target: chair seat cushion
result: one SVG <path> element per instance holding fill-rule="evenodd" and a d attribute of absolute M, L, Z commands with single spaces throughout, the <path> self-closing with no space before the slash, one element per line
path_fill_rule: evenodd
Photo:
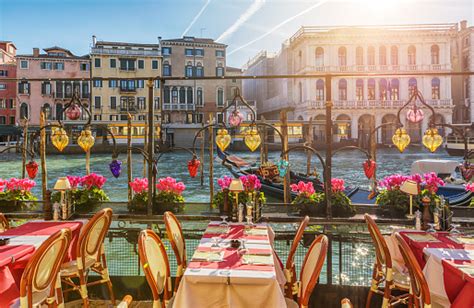
<path fill-rule="evenodd" d="M 77 272 L 78 274 L 77 260 L 74 260 L 69 262 L 63 263 L 60 270 L 60 274 L 62 277 L 67 276 L 71 276 L 76 275 Z M 97 262 L 94 258 L 86 257 L 85 265 L 85 269 L 89 268 Z"/>
<path fill-rule="evenodd" d="M 393 281 L 396 287 L 404 289 L 409 290 L 410 288 L 410 278 L 408 273 L 403 273 L 399 271 L 394 268 L 393 273 Z"/>
<path fill-rule="evenodd" d="M 286 298 L 285 296 L 285 302 L 288 308 L 299 308 L 298 303 L 293 300 L 289 298 Z"/>

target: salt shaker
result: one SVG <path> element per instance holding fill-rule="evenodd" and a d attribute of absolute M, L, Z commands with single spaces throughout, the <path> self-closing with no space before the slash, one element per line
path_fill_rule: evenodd
<path fill-rule="evenodd" d="M 421 213 L 418 209 L 415 213 L 415 229 L 417 230 L 421 230 Z"/>

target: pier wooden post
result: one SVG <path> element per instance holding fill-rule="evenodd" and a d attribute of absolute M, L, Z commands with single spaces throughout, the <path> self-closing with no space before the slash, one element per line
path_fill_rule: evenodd
<path fill-rule="evenodd" d="M 200 158 L 201 162 L 200 167 L 200 178 L 201 186 L 205 185 L 204 184 L 204 176 L 205 160 L 204 156 L 205 140 L 205 131 L 203 130 L 200 134 Z M 204 123 L 202 123 L 202 128 L 204 125 Z"/>
<path fill-rule="evenodd" d="M 46 120 L 45 119 L 45 115 L 43 111 L 41 111 L 40 114 L 40 160 L 41 168 L 42 190 L 42 199 L 44 200 L 46 199 L 47 191 L 47 178 L 46 157 L 46 129 L 44 129 L 45 124 Z"/>
<path fill-rule="evenodd" d="M 131 146 L 132 146 L 131 121 L 131 115 L 132 114 L 128 113 L 127 122 L 127 179 L 129 184 L 132 181 L 132 151 Z M 128 190 L 128 202 L 130 203 L 133 197 L 133 193 L 132 188 L 128 185 L 127 184 Z M 144 166 L 143 167 L 145 171 L 146 165 L 145 160 L 144 162 Z M 143 137 L 146 138 L 146 136 Z"/>
<path fill-rule="evenodd" d="M 288 156 L 289 156 L 287 152 L 288 148 L 288 134 L 287 115 L 287 111 L 283 109 L 280 113 L 281 131 L 282 137 L 283 135 L 283 140 L 281 140 L 282 147 L 282 151 L 285 153 L 283 159 L 287 160 L 288 162 Z M 290 183 L 290 170 L 288 170 L 284 178 L 284 202 L 285 204 L 289 204 L 291 200 L 290 199 L 290 189 L 289 191 Z"/>
<path fill-rule="evenodd" d="M 28 144 L 28 120 L 25 116 L 24 120 L 25 122 L 23 129 L 23 137 L 22 156 L 22 178 L 25 178 L 26 176 L 25 172 L 26 170 L 27 150 Z"/>
<path fill-rule="evenodd" d="M 212 207 L 212 202 L 214 193 L 213 172 L 213 166 L 214 146 L 214 141 L 213 128 L 211 125 L 209 128 L 209 178 L 210 198 L 210 207 Z M 209 124 L 213 124 L 214 120 L 214 117 L 212 112 L 210 113 L 209 114 Z"/>
<path fill-rule="evenodd" d="M 332 98 L 331 85 L 332 81 L 331 76 L 326 76 L 325 80 L 326 100 L 326 158 L 325 179 L 325 187 L 324 187 L 326 199 L 326 212 L 327 218 L 332 218 L 331 199 L 331 192 L 332 162 L 332 137 L 333 133 L 332 131 L 333 127 L 332 118 Z"/>
<path fill-rule="evenodd" d="M 148 157 L 148 196 L 147 211 L 147 215 L 152 215 L 153 204 L 154 190 L 154 178 L 153 171 L 154 145 L 154 135 L 153 137 L 154 119 L 153 99 L 154 95 L 154 79 L 150 78 L 147 82 L 148 92 L 148 123 L 149 127 L 148 132 L 148 149 L 147 153 Z"/>
<path fill-rule="evenodd" d="M 310 118 L 309 122 L 305 136 L 305 143 L 309 145 L 307 146 L 312 146 L 313 136 L 313 131 L 312 118 Z M 306 151 L 307 159 L 307 168 L 306 173 L 308 177 L 311 173 L 311 162 L 312 152 L 308 150 Z"/>

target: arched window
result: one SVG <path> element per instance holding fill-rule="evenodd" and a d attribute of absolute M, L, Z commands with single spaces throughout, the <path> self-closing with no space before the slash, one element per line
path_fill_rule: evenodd
<path fill-rule="evenodd" d="M 300 83 L 299 81 L 298 88 L 299 102 L 303 102 L 303 89 L 301 81 Z"/>
<path fill-rule="evenodd" d="M 193 75 L 193 67 L 192 62 L 188 61 L 186 66 L 185 69 L 185 76 L 188 77 L 192 77 Z"/>
<path fill-rule="evenodd" d="M 346 48 L 344 47 L 339 47 L 338 52 L 338 60 L 339 66 L 346 66 L 347 64 L 347 60 L 346 53 L 347 55 Z"/>
<path fill-rule="evenodd" d="M 56 109 L 55 113 L 56 115 L 56 120 L 63 120 L 63 115 L 62 108 L 63 110 L 63 105 L 59 103 L 57 103 L 55 107 Z"/>
<path fill-rule="evenodd" d="M 438 64 L 439 64 L 439 46 L 437 45 L 432 45 L 431 48 L 431 64 L 435 65 Z"/>
<path fill-rule="evenodd" d="M 386 79 L 381 79 L 379 82 L 379 96 L 381 101 L 385 101 L 388 100 L 388 87 Z"/>
<path fill-rule="evenodd" d="M 338 94 L 339 100 L 347 100 L 347 81 L 344 79 L 340 79 L 338 85 Z"/>
<path fill-rule="evenodd" d="M 390 93 L 390 97 L 392 101 L 396 101 L 399 100 L 399 80 L 397 79 L 393 79 L 391 80 Z"/>
<path fill-rule="evenodd" d="M 379 64 L 382 65 L 387 65 L 387 60 L 386 47 L 384 46 L 380 46 L 379 49 Z"/>
<path fill-rule="evenodd" d="M 324 66 L 324 49 L 320 47 L 319 47 L 317 48 L 316 49 L 315 55 L 316 63 L 316 67 L 319 67 Z"/>
<path fill-rule="evenodd" d="M 416 65 L 416 50 L 415 46 L 411 45 L 408 48 L 408 65 Z"/>
<path fill-rule="evenodd" d="M 363 48 L 359 46 L 357 47 L 356 48 L 356 65 L 360 66 L 364 64 L 363 57 L 364 59 L 363 54 Z"/>
<path fill-rule="evenodd" d="M 193 104 L 193 91 L 191 87 L 188 87 L 187 92 L 187 103 L 189 104 Z"/>
<path fill-rule="evenodd" d="M 324 94 L 324 81 L 322 79 L 318 79 L 316 83 L 316 100 L 319 101 L 323 101 L 325 99 Z"/>
<path fill-rule="evenodd" d="M 364 81 L 361 79 L 357 79 L 356 82 L 356 100 L 358 101 L 362 101 L 364 98 Z"/>
<path fill-rule="evenodd" d="M 301 69 L 303 65 L 302 62 L 303 56 L 302 58 L 302 53 L 301 49 L 298 53 L 298 61 L 297 68 Z"/>
<path fill-rule="evenodd" d="M 375 90 L 375 79 L 369 79 L 368 82 L 368 88 L 367 99 L 370 100 L 374 100 L 376 99 Z"/>
<path fill-rule="evenodd" d="M 398 56 L 398 47 L 396 46 L 392 46 L 391 49 L 391 65 L 399 65 Z"/>
<path fill-rule="evenodd" d="M 437 100 L 441 99 L 440 98 L 440 79 L 436 77 L 434 78 L 433 78 L 431 82 L 432 92 L 432 99 Z"/>
<path fill-rule="evenodd" d="M 163 76 L 171 76 L 171 66 L 168 61 L 164 61 L 163 64 Z"/>
<path fill-rule="evenodd" d="M 43 113 L 44 111 L 45 117 L 46 119 L 51 120 L 51 108 L 49 104 L 47 103 L 45 103 L 42 108 Z"/>
<path fill-rule="evenodd" d="M 410 98 L 414 93 L 414 91 L 417 86 L 417 82 L 416 78 L 410 78 L 408 84 L 408 89 L 409 97 L 407 98 Z"/>
<path fill-rule="evenodd" d="M 202 106 L 203 104 L 203 93 L 202 88 L 197 88 L 197 104 L 198 106 Z"/>
<path fill-rule="evenodd" d="M 196 76 L 199 77 L 203 77 L 204 75 L 204 71 L 203 67 L 201 63 L 197 63 L 196 70 Z"/>
<path fill-rule="evenodd" d="M 224 92 L 222 88 L 218 88 L 217 91 L 217 105 L 220 106 L 224 106 Z"/>
<path fill-rule="evenodd" d="M 170 94 L 170 88 L 169 86 L 165 86 L 164 89 L 164 103 L 167 104 L 171 103 L 170 100 L 171 95 Z"/>
<path fill-rule="evenodd" d="M 186 91 L 184 87 L 181 87 L 179 90 L 179 102 L 180 104 L 184 104 L 186 101 L 186 97 L 185 99 L 186 93 Z"/>
<path fill-rule="evenodd" d="M 20 119 L 24 119 L 29 117 L 28 106 L 26 103 L 21 103 L 20 108 Z"/>
<path fill-rule="evenodd" d="M 370 65 L 375 65 L 375 48 L 373 46 L 369 46 L 367 50 L 367 64 Z"/>
<path fill-rule="evenodd" d="M 178 91 L 177 87 L 173 87 L 172 90 L 172 102 L 173 104 L 177 104 L 178 102 Z"/>

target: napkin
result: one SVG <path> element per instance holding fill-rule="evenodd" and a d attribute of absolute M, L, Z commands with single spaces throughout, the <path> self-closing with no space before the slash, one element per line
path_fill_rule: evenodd
<path fill-rule="evenodd" d="M 271 254 L 263 255 L 265 254 L 244 254 L 242 258 L 242 263 L 244 264 L 263 265 L 273 265 L 273 258 Z"/>
<path fill-rule="evenodd" d="M 205 233 L 210 234 L 224 234 L 228 233 L 229 228 L 226 226 L 208 226 L 205 232 Z"/>
<path fill-rule="evenodd" d="M 459 244 L 469 244 L 474 245 L 474 237 L 460 236 L 448 236 L 449 239 Z"/>
<path fill-rule="evenodd" d="M 440 242 L 439 240 L 432 235 L 430 234 L 406 234 L 404 235 L 413 241 L 418 242 Z"/>
<path fill-rule="evenodd" d="M 223 261 L 224 253 L 223 251 L 218 252 L 214 251 L 195 251 L 192 257 L 192 261 L 203 261 L 216 262 Z"/>
<path fill-rule="evenodd" d="M 255 228 L 249 228 L 251 229 L 246 229 L 245 232 L 246 235 L 263 236 L 264 236 L 268 235 L 268 231 L 267 229 Z"/>

